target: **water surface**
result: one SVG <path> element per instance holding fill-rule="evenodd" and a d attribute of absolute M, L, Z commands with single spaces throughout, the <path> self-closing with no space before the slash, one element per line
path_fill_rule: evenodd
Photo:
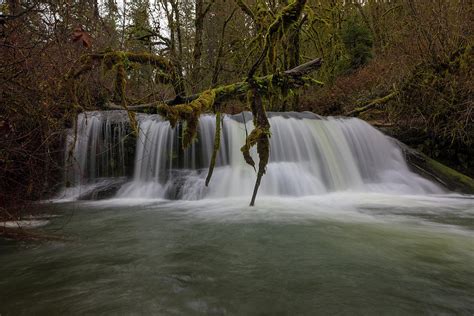
<path fill-rule="evenodd" d="M 400 196 L 370 193 L 339 193 L 305 198 L 260 198 L 255 208 L 249 208 L 247 198 L 189 201 L 118 199 L 105 201 L 64 203 L 42 206 L 61 216 L 52 218 L 45 230 L 64 234 L 70 240 L 63 242 L 54 241 L 28 245 L 2 241 L 0 245 L 0 315 L 61 314 L 147 314 L 180 315 L 184 314 L 239 315 L 286 314 L 393 315 L 446 314 L 470 315 L 474 313 L 474 200 L 468 197 L 440 196 Z"/>

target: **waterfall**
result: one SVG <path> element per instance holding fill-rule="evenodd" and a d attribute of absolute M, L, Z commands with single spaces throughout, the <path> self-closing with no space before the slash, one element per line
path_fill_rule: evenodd
<path fill-rule="evenodd" d="M 86 112 L 79 115 L 77 121 L 76 135 L 71 131 L 68 147 L 70 152 L 68 178 L 75 188 L 94 188 L 115 179 L 124 179 L 113 196 L 132 198 L 159 198 L 191 200 L 237 196 L 251 197 L 256 174 L 253 168 L 245 163 L 240 150 L 245 141 L 246 131 L 250 132 L 253 127 L 249 113 L 223 116 L 222 123 L 221 145 L 212 179 L 208 187 L 204 184 L 212 154 L 216 118 L 212 115 L 202 115 L 199 121 L 198 140 L 185 150 L 181 149 L 182 127 L 171 128 L 170 123 L 156 115 L 138 114 L 139 133 L 135 138 L 131 133 L 126 114 L 121 111 Z M 401 150 L 395 142 L 362 120 L 355 118 L 320 117 L 310 113 L 269 113 L 271 128 L 271 145 L 270 160 L 259 191 L 259 195 L 278 196 L 297 196 L 318 195 L 336 191 L 377 192 L 400 194 L 436 194 L 444 192 L 439 186 L 410 171 Z M 251 153 L 254 160 L 259 161 L 254 147 Z"/>

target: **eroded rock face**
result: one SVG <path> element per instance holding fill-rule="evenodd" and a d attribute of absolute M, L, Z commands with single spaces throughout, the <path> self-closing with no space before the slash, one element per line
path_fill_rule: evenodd
<path fill-rule="evenodd" d="M 78 200 L 98 200 L 107 199 L 111 198 L 115 196 L 119 190 L 127 180 L 126 178 L 122 177 L 121 178 L 109 179 L 103 181 L 99 181 L 97 185 L 89 190 L 88 190 L 81 195 L 79 195 Z"/>

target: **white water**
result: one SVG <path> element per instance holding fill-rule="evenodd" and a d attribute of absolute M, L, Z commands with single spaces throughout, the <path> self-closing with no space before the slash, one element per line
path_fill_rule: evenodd
<path fill-rule="evenodd" d="M 445 192 L 439 186 L 410 171 L 397 144 L 362 120 L 354 118 L 320 118 L 311 114 L 295 114 L 271 114 L 271 146 L 270 161 L 259 191 L 259 196 L 313 196 L 342 191 L 351 192 L 371 192 L 395 194 L 439 194 Z M 216 165 L 209 187 L 204 184 L 213 147 L 215 124 L 215 118 L 209 115 L 201 116 L 199 128 L 199 138 L 187 151 L 180 150 L 180 128 L 172 129 L 167 121 L 162 120 L 158 115 L 138 115 L 140 132 L 135 145 L 135 160 L 133 164 L 133 172 L 114 197 L 123 198 L 164 198 L 190 200 L 209 198 L 250 197 L 256 177 L 254 169 L 245 163 L 240 150 L 245 141 L 246 130 L 252 131 L 252 123 L 248 119 L 245 127 L 242 115 L 223 117 L 221 145 Z M 124 140 L 127 134 L 127 119 L 124 112 L 90 112 L 78 116 L 77 137 L 72 153 L 73 161 L 68 177 L 75 187 L 67 189 L 65 196 L 69 199 L 78 199 L 85 189 L 90 190 L 116 177 L 126 176 L 126 150 Z M 71 131 L 70 149 L 74 138 Z M 254 160 L 259 160 L 253 151 Z"/>
<path fill-rule="evenodd" d="M 127 128 L 128 124 L 122 111 L 112 112 L 90 112 L 82 113 L 78 116 L 76 124 L 76 129 L 72 129 L 68 134 L 66 148 L 66 155 L 67 169 L 66 180 L 75 184 L 90 184 L 100 177 L 107 177 L 120 176 L 125 173 L 125 155 L 124 140 L 127 135 Z"/>

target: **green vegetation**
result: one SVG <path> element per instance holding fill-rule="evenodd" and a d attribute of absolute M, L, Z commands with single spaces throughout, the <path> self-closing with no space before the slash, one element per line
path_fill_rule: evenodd
<path fill-rule="evenodd" d="M 346 63 L 348 64 L 343 69 L 355 70 L 360 67 L 366 65 L 372 56 L 372 52 L 371 52 L 373 44 L 372 37 L 368 28 L 361 20 L 358 16 L 348 17 L 341 31 L 341 37 L 348 56 Z"/>

